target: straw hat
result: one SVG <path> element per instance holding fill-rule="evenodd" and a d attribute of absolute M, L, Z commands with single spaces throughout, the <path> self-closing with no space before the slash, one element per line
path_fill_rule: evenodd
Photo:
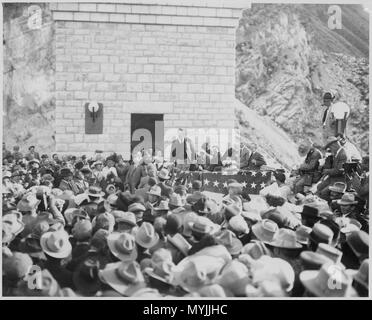
<path fill-rule="evenodd" d="M 346 206 L 349 205 L 354 205 L 358 203 L 359 202 L 355 200 L 355 195 L 351 193 L 344 193 L 341 199 L 337 201 L 337 204 Z"/>
<path fill-rule="evenodd" d="M 137 226 L 135 214 L 133 212 L 129 212 L 119 211 L 117 210 L 112 212 L 115 212 L 114 218 L 115 216 L 115 222 L 118 223 L 123 222 L 128 224 L 135 228 L 136 224 Z"/>
<path fill-rule="evenodd" d="M 189 226 L 192 231 L 195 232 L 202 234 L 212 234 L 218 231 L 219 230 L 219 226 L 215 224 L 209 219 L 205 217 L 199 216 L 194 223 L 194 221 L 189 222 Z"/>
<path fill-rule="evenodd" d="M 17 210 L 21 212 L 26 212 L 34 210 L 39 205 L 41 201 L 36 198 L 33 194 L 27 194 L 18 202 L 17 206 Z"/>
<path fill-rule="evenodd" d="M 139 290 L 146 287 L 145 281 L 139 265 L 136 261 L 131 261 L 127 262 L 120 262 L 108 264 L 105 269 L 100 271 L 100 275 L 103 280 L 110 286 L 119 293 L 124 296 L 130 296 Z"/>
<path fill-rule="evenodd" d="M 169 205 L 172 205 L 177 207 L 181 207 L 185 204 L 184 203 L 181 196 L 179 194 L 175 193 L 174 193 L 170 195 Z"/>
<path fill-rule="evenodd" d="M 144 205 L 140 203 L 136 203 L 138 202 L 134 203 L 133 203 L 128 206 L 128 211 L 131 212 L 132 212 L 136 214 L 138 212 L 142 212 L 146 211 L 146 209 Z"/>
<path fill-rule="evenodd" d="M 286 249 L 301 249 L 302 245 L 297 242 L 296 235 L 295 231 L 289 229 L 281 228 L 275 236 L 273 241 L 268 244 L 274 247 Z"/>
<path fill-rule="evenodd" d="M 333 261 L 324 255 L 310 251 L 304 251 L 300 253 L 300 258 L 305 270 L 319 270 L 323 264 L 330 263 Z"/>
<path fill-rule="evenodd" d="M 258 284 L 265 280 L 270 280 L 279 281 L 283 289 L 287 292 L 291 291 L 293 287 L 295 279 L 295 273 L 293 268 L 287 261 L 280 258 L 274 258 L 264 255 L 259 259 L 255 261 L 253 266 L 251 266 L 251 269 L 253 277 L 252 280 L 254 284 Z"/>
<path fill-rule="evenodd" d="M 159 171 L 158 176 L 160 178 L 166 180 L 170 179 L 169 171 L 167 169 L 163 168 Z"/>
<path fill-rule="evenodd" d="M 174 284 L 179 285 L 188 292 L 192 292 L 197 291 L 203 287 L 207 285 L 213 284 L 219 273 L 224 264 L 224 263 L 221 259 L 209 256 L 202 255 L 186 258 L 181 261 L 174 269 Z"/>
<path fill-rule="evenodd" d="M 100 187 L 92 186 L 90 186 L 86 192 L 87 195 L 93 197 L 103 197 L 105 194 Z"/>
<path fill-rule="evenodd" d="M 252 231 L 255 236 L 260 240 L 264 242 L 272 242 L 279 229 L 277 224 L 273 221 L 268 219 L 265 219 L 261 221 L 252 226 Z"/>
<path fill-rule="evenodd" d="M 317 248 L 316 253 L 320 254 L 328 258 L 335 264 L 340 264 L 342 258 L 343 252 L 330 245 L 324 243 L 320 243 Z"/>
<path fill-rule="evenodd" d="M 225 266 L 220 277 L 219 276 L 218 284 L 229 291 L 236 296 L 245 296 L 245 291 L 246 287 L 251 281 L 247 267 L 242 263 L 236 260 L 232 260 L 229 264 Z"/>
<path fill-rule="evenodd" d="M 74 218 L 78 217 L 80 218 L 89 220 L 90 219 L 88 214 L 85 210 L 76 208 L 69 208 L 65 210 L 64 215 L 67 225 L 71 226 L 74 220 Z"/>
<path fill-rule="evenodd" d="M 48 255 L 55 258 L 61 259 L 66 258 L 71 254 L 72 248 L 67 232 L 61 230 L 58 231 L 46 232 L 41 236 L 40 241 L 41 246 L 44 252 Z"/>
<path fill-rule="evenodd" d="M 297 242 L 301 243 L 299 244 L 307 245 L 310 234 L 312 230 L 312 228 L 302 225 L 300 225 L 296 230 L 296 236 Z"/>
<path fill-rule="evenodd" d="M 239 234 L 248 234 L 250 230 L 249 229 L 248 225 L 244 219 L 241 215 L 239 215 L 231 218 L 228 223 L 229 226 L 233 231 L 238 233 Z"/>
<path fill-rule="evenodd" d="M 138 244 L 142 247 L 147 248 L 151 248 L 157 244 L 159 240 L 159 236 L 155 231 L 153 225 L 147 222 L 144 222 L 137 231 L 135 238 L 137 244 Z"/>
<path fill-rule="evenodd" d="M 198 215 L 194 212 L 188 212 L 184 214 L 183 219 L 183 230 L 182 235 L 188 237 L 192 235 L 192 231 L 190 225 L 192 224 L 189 222 L 196 222 L 198 218 Z"/>
<path fill-rule="evenodd" d="M 57 193 L 59 193 L 55 196 L 59 199 L 67 201 L 74 200 L 75 197 L 73 191 L 69 190 L 65 190 L 60 193 L 57 191 L 53 191 L 54 190 L 53 188 L 52 192 Z M 58 189 L 56 190 L 61 190 L 59 189 Z"/>
<path fill-rule="evenodd" d="M 335 183 L 331 186 L 329 188 L 330 191 L 338 193 L 342 193 L 343 194 L 345 192 L 346 188 L 347 187 L 345 183 L 341 182 L 337 182 Z"/>
<path fill-rule="evenodd" d="M 104 207 L 107 212 L 109 212 L 113 210 L 117 207 L 117 203 L 118 197 L 116 194 L 110 194 L 104 202 Z"/>
<path fill-rule="evenodd" d="M 189 251 L 191 248 L 192 247 L 182 235 L 178 233 L 177 233 L 173 236 L 168 235 L 167 237 L 167 241 L 180 251 L 184 256 L 187 256 Z"/>
<path fill-rule="evenodd" d="M 108 246 L 112 254 L 118 258 L 122 261 L 134 261 L 137 257 L 137 249 L 135 244 L 135 240 L 132 234 L 126 233 L 113 232 L 108 236 L 107 240 Z"/>
<path fill-rule="evenodd" d="M 232 231 L 226 229 L 220 232 L 220 234 L 216 235 L 216 242 L 226 247 L 229 252 L 232 256 L 239 254 L 241 251 L 243 246 L 241 242 L 235 235 Z"/>
<path fill-rule="evenodd" d="M 148 195 L 152 195 L 156 196 L 161 197 L 161 188 L 157 185 L 155 185 L 151 187 L 147 193 Z"/>
<path fill-rule="evenodd" d="M 270 251 L 265 245 L 262 241 L 258 241 L 254 240 L 244 245 L 244 246 L 241 251 L 242 254 L 247 254 L 253 258 L 253 259 L 257 260 L 263 256 L 264 255 L 272 256 Z"/>
<path fill-rule="evenodd" d="M 152 254 L 150 262 L 151 266 L 153 266 L 160 263 L 168 261 L 168 262 L 172 262 L 172 255 L 170 251 L 164 248 L 160 248 L 155 251 Z"/>
<path fill-rule="evenodd" d="M 355 219 L 349 219 L 348 223 L 344 227 L 340 229 L 340 232 L 345 234 L 349 234 L 356 231 L 360 231 L 362 227 L 361 223 Z"/>
<path fill-rule="evenodd" d="M 309 236 L 309 239 L 317 243 L 324 243 L 331 244 L 334 234 L 332 230 L 327 226 L 323 224 L 319 223 L 315 223 L 313 227 L 311 232 Z"/>
<path fill-rule="evenodd" d="M 173 281 L 173 271 L 175 267 L 174 263 L 171 261 L 164 261 L 154 265 L 153 268 L 151 268 L 145 269 L 145 273 L 151 278 L 153 278 L 159 281 L 167 284 L 171 284 Z"/>
<path fill-rule="evenodd" d="M 342 268 L 331 263 L 327 263 L 321 266 L 320 271 L 316 271 L 310 270 L 301 272 L 299 277 L 303 285 L 307 290 L 313 294 L 318 297 L 356 297 L 357 295 L 355 291 L 352 286 L 352 277 L 345 272 Z"/>
<path fill-rule="evenodd" d="M 167 211 L 171 210 L 169 208 L 168 201 L 164 200 L 161 200 L 158 206 L 153 209 L 155 211 Z"/>

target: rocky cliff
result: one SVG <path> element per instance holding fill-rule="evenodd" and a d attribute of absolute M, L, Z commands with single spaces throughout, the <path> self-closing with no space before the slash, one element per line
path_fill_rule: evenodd
<path fill-rule="evenodd" d="M 4 65 L 3 70 L 4 74 L 3 103 L 3 138 L 10 150 L 17 143 L 25 153 L 28 146 L 33 144 L 38 145 L 38 152 L 49 152 L 54 150 L 54 115 L 55 111 L 54 96 L 54 68 L 55 68 L 53 47 L 54 28 L 48 4 L 40 4 L 12 3 L 3 5 L 3 28 L 4 32 L 3 49 Z"/>
<path fill-rule="evenodd" d="M 332 30 L 328 28 L 328 5 L 264 4 L 253 4 L 251 8 L 244 11 L 237 33 L 236 74 L 236 97 L 250 109 L 256 111 L 259 116 L 270 119 L 274 125 L 286 132 L 297 145 L 309 137 L 315 142 L 321 143 L 321 119 L 324 110 L 321 106 L 322 96 L 326 90 L 335 90 L 338 100 L 345 101 L 352 109 L 347 133 L 350 139 L 364 154 L 368 154 L 369 120 L 368 80 L 369 30 L 369 17 L 361 5 L 340 5 L 342 12 L 342 30 Z M 283 164 L 287 162 L 286 150 L 278 151 L 277 160 Z M 249 116 L 244 125 L 241 121 L 243 130 L 250 123 Z M 264 145 L 260 145 L 264 149 L 269 149 Z"/>

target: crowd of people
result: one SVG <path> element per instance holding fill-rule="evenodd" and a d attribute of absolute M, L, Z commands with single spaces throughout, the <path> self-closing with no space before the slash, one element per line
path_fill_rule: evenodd
<path fill-rule="evenodd" d="M 369 209 L 369 157 L 355 159 L 346 138 L 341 135 L 329 140 L 325 146 L 302 145 L 299 152 L 304 155 L 304 162 L 290 173 L 280 169 L 273 170 L 271 183 L 261 190 L 260 195 L 247 195 L 243 193 L 243 185 L 232 179 L 228 181 L 228 192 L 219 199 L 204 191 L 202 181 L 194 180 L 191 188 L 174 178 L 174 172 L 190 168 L 184 165 L 165 162 L 148 154 L 140 154 L 131 161 L 124 161 L 120 155 L 114 153 L 106 157 L 99 150 L 92 157 L 80 156 L 38 154 L 32 145 L 24 156 L 18 146 L 9 151 L 3 143 L 2 200 L 2 214 L 3 296 L 87 297 L 368 297 Z M 266 160 L 256 151 L 243 146 L 240 155 L 242 168 L 259 171 Z M 209 169 L 199 166 L 195 170 Z"/>

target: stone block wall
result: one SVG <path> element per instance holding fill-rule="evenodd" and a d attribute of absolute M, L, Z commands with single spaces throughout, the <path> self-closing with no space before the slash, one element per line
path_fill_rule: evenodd
<path fill-rule="evenodd" d="M 55 33 L 56 68 L 55 83 L 56 109 L 56 144 L 57 152 L 89 153 L 99 148 L 107 152 L 117 151 L 128 159 L 130 152 L 130 139 L 131 113 L 164 113 L 165 128 L 178 127 L 190 128 L 201 127 L 214 128 L 234 126 L 235 77 L 235 32 L 241 8 L 227 7 L 223 1 L 192 1 L 187 6 L 164 0 L 157 5 L 150 0 L 130 4 L 114 3 L 53 3 L 53 17 L 56 22 Z M 85 135 L 84 103 L 95 100 L 104 104 L 103 134 Z"/>

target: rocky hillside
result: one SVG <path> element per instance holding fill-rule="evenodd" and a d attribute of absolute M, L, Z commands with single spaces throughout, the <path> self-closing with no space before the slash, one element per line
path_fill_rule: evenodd
<path fill-rule="evenodd" d="M 364 154 L 368 153 L 369 118 L 368 105 L 368 92 L 369 16 L 360 5 L 340 5 L 342 12 L 342 30 L 332 30 L 328 28 L 328 5 L 264 4 L 253 4 L 251 8 L 244 11 L 237 33 L 236 74 L 236 97 L 250 109 L 256 111 L 260 116 L 270 118 L 276 126 L 283 130 L 298 144 L 310 137 L 313 141 L 321 143 L 321 119 L 324 110 L 321 106 L 322 95 L 325 90 L 335 90 L 338 99 L 347 103 L 351 108 L 348 132 L 349 137 Z M 277 155 L 279 162 L 284 163 L 286 156 L 284 151 Z M 267 149 L 265 145 L 261 145 L 262 149 Z"/>
<path fill-rule="evenodd" d="M 54 68 L 55 68 L 53 47 L 54 29 L 50 11 L 47 4 L 9 3 L 11 4 L 3 4 L 3 28 L 4 32 L 3 49 L 3 70 L 4 74 L 3 103 L 3 138 L 10 150 L 17 143 L 23 152 L 27 151 L 27 147 L 32 144 L 38 145 L 38 151 L 42 152 L 54 150 L 54 116 L 55 110 L 54 93 Z M 41 10 L 41 27 L 36 29 L 32 21 L 34 12 L 32 6 L 38 6 Z"/>
<path fill-rule="evenodd" d="M 297 164 L 301 162 L 300 156 L 298 153 L 298 148 L 289 135 L 272 121 L 269 116 L 261 116 L 254 110 L 247 108 L 243 103 L 237 103 L 236 108 L 236 117 L 240 127 L 240 132 L 241 140 L 248 142 L 253 141 L 257 146 L 259 150 L 264 156 L 268 166 L 275 168 L 282 167 L 288 170 L 290 170 Z"/>

